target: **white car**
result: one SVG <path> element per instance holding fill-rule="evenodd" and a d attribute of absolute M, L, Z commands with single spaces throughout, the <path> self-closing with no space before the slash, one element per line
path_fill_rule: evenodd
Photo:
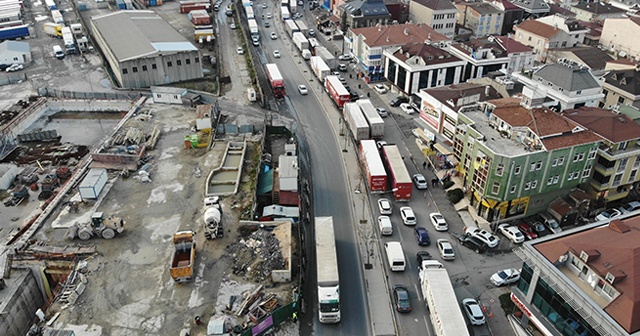
<path fill-rule="evenodd" d="M 392 206 L 391 202 L 387 199 L 386 198 L 382 198 L 378 200 L 378 207 L 381 215 L 388 215 L 392 214 Z"/>
<path fill-rule="evenodd" d="M 244 54 L 244 51 L 242 47 L 237 47 L 237 54 L 242 55 Z"/>
<path fill-rule="evenodd" d="M 401 217 L 405 225 L 415 225 L 417 224 L 417 220 L 415 215 L 411 207 L 401 207 L 400 210 Z"/>
<path fill-rule="evenodd" d="M 273 53 L 273 56 L 276 58 L 280 58 L 281 56 L 280 52 L 277 50 L 276 49 Z"/>
<path fill-rule="evenodd" d="M 462 300 L 462 309 L 466 315 L 472 325 L 482 325 L 486 323 L 486 320 L 481 307 L 475 299 L 471 298 L 467 298 Z"/>
<path fill-rule="evenodd" d="M 524 242 L 525 238 L 522 234 L 519 229 L 515 227 L 508 224 L 500 224 L 498 227 L 499 231 L 506 237 L 512 241 L 514 243 L 518 244 Z"/>
<path fill-rule="evenodd" d="M 338 58 L 339 61 L 350 61 L 352 59 L 350 55 L 344 54 L 345 55 L 340 55 Z"/>
<path fill-rule="evenodd" d="M 267 14 L 266 18 L 269 19 L 273 18 L 272 17 L 272 14 L 271 13 L 267 13 Z"/>
<path fill-rule="evenodd" d="M 386 85 L 382 84 L 376 84 L 374 87 L 375 91 L 376 91 L 381 94 L 384 94 L 388 92 L 389 90 L 389 89 Z"/>
<path fill-rule="evenodd" d="M 637 210 L 640 209 L 640 202 L 636 201 L 631 201 L 633 202 L 626 203 L 622 205 L 619 209 L 623 214 L 626 213 L 632 212 Z"/>
<path fill-rule="evenodd" d="M 313 29 L 309 29 L 308 32 L 309 36 L 313 36 L 311 37 L 315 36 L 315 30 Z"/>
<path fill-rule="evenodd" d="M 414 174 L 412 178 L 413 181 L 417 189 L 422 190 L 428 189 L 427 188 L 427 182 L 425 178 L 422 174 Z"/>
<path fill-rule="evenodd" d="M 384 118 L 388 116 L 388 112 L 385 108 L 381 108 L 379 107 L 375 109 L 381 118 Z"/>
<path fill-rule="evenodd" d="M 13 72 L 18 71 L 23 69 L 23 65 L 18 63 L 14 63 L 5 69 L 6 72 Z"/>
<path fill-rule="evenodd" d="M 276 40 L 278 36 L 276 32 L 271 32 L 270 36 L 272 40 Z"/>
<path fill-rule="evenodd" d="M 415 111 L 412 106 L 408 103 L 401 103 L 400 106 L 401 110 L 407 114 L 411 114 L 415 113 Z"/>
<path fill-rule="evenodd" d="M 232 24 L 231 22 L 229 26 L 230 28 L 231 29 L 236 29 L 237 27 L 235 23 L 233 21 Z"/>
<path fill-rule="evenodd" d="M 443 260 L 454 260 L 455 258 L 455 253 L 453 248 L 451 244 L 448 240 L 444 239 L 438 239 L 437 242 L 437 246 L 441 256 Z"/>
<path fill-rule="evenodd" d="M 498 246 L 500 239 L 491 233 L 483 229 L 482 229 L 475 227 L 470 227 L 465 229 L 466 233 L 471 235 L 471 236 L 475 237 L 484 242 L 491 248 Z"/>
<path fill-rule="evenodd" d="M 263 3 L 262 6 L 263 9 L 266 9 L 267 8 L 267 4 L 265 3 Z"/>
<path fill-rule="evenodd" d="M 613 208 L 613 209 L 606 210 L 602 212 L 595 217 L 596 221 L 600 221 L 611 220 L 616 218 L 622 215 L 621 211 L 617 209 Z"/>
<path fill-rule="evenodd" d="M 520 278 L 520 271 L 516 269 L 506 269 L 500 271 L 496 273 L 491 276 L 490 281 L 496 286 L 500 286 L 512 284 L 517 282 Z"/>
<path fill-rule="evenodd" d="M 301 95 L 306 95 L 308 94 L 308 90 L 306 86 L 304 85 L 298 85 L 298 90 Z"/>
<path fill-rule="evenodd" d="M 429 216 L 432 223 L 436 231 L 447 231 L 448 229 L 448 225 L 444 217 L 439 213 L 431 213 Z"/>

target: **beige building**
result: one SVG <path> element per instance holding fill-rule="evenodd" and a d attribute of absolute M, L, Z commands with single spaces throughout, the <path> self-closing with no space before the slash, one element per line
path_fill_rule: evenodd
<path fill-rule="evenodd" d="M 545 62 L 548 55 L 548 49 L 572 47 L 574 46 L 571 36 L 561 29 L 536 20 L 527 20 L 514 27 L 515 33 L 515 40 L 523 44 L 533 48 L 536 61 L 541 62 Z"/>
<path fill-rule="evenodd" d="M 608 72 L 607 74 L 600 78 L 604 95 L 602 107 L 608 109 L 617 109 L 623 105 L 630 105 L 636 107 L 640 107 L 640 72 L 636 69 L 628 69 L 626 70 L 616 70 Z"/>
<path fill-rule="evenodd" d="M 452 2 L 448 0 L 411 0 L 409 7 L 409 17 L 412 23 L 424 23 L 432 27 L 436 31 L 452 39 L 455 33 L 456 15 L 459 11 Z"/>
<path fill-rule="evenodd" d="M 609 51 L 617 53 L 620 57 L 628 57 L 636 60 L 640 60 L 640 18 L 636 17 L 631 17 L 627 18 L 615 18 L 605 20 L 600 39 L 600 44 L 608 49 Z"/>
<path fill-rule="evenodd" d="M 490 3 L 484 2 L 475 3 L 471 2 L 463 2 L 456 4 L 459 10 L 457 22 L 461 25 L 472 30 L 475 36 L 500 35 L 504 17 L 504 11 Z"/>
<path fill-rule="evenodd" d="M 586 2 L 581 4 L 576 5 L 570 8 L 571 11 L 576 14 L 576 19 L 583 21 L 602 21 L 611 18 L 619 18 L 625 16 L 625 10 L 604 2 Z"/>

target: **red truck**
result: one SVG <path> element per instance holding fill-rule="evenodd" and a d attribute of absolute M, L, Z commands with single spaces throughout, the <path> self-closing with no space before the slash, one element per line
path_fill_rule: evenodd
<path fill-rule="evenodd" d="M 205 10 L 208 12 L 210 12 L 211 3 L 207 1 L 206 2 L 202 1 L 180 1 L 180 13 L 185 14 L 187 14 L 195 10 Z"/>
<path fill-rule="evenodd" d="M 350 102 L 350 95 L 349 93 L 339 79 L 338 76 L 331 75 L 325 77 L 325 88 L 338 108 L 342 108 L 346 102 Z"/>
<path fill-rule="evenodd" d="M 270 83 L 271 87 L 276 98 L 284 98 L 285 94 L 284 80 L 276 64 L 270 63 L 272 64 L 266 64 L 266 69 L 267 73 Z"/>
<path fill-rule="evenodd" d="M 366 174 L 369 190 L 373 193 L 381 193 L 386 191 L 387 187 L 387 175 L 375 141 L 376 140 L 361 140 L 359 148 L 361 161 Z"/>
<path fill-rule="evenodd" d="M 391 178 L 391 187 L 394 192 L 395 201 L 410 201 L 413 187 L 411 178 L 397 146 L 395 145 L 386 145 L 382 147 L 386 163 L 389 170 L 389 174 Z"/>

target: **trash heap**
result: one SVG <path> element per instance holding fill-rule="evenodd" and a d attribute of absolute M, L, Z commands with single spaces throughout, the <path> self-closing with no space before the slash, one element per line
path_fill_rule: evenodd
<path fill-rule="evenodd" d="M 276 236 L 269 230 L 265 228 L 260 228 L 238 242 L 227 247 L 227 255 L 231 256 L 234 260 L 232 270 L 234 275 L 242 276 L 246 279 L 256 283 L 263 283 L 266 281 L 271 281 L 271 270 L 277 270 L 284 269 L 286 265 L 280 246 L 280 243 Z"/>

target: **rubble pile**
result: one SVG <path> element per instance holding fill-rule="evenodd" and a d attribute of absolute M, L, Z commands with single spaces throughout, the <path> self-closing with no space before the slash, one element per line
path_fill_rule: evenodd
<path fill-rule="evenodd" d="M 237 243 L 227 246 L 227 253 L 234 258 L 233 267 L 233 274 L 240 275 L 257 283 L 271 280 L 271 270 L 284 269 L 286 265 L 280 247 L 280 242 L 271 231 L 264 229 L 259 229 Z"/>

